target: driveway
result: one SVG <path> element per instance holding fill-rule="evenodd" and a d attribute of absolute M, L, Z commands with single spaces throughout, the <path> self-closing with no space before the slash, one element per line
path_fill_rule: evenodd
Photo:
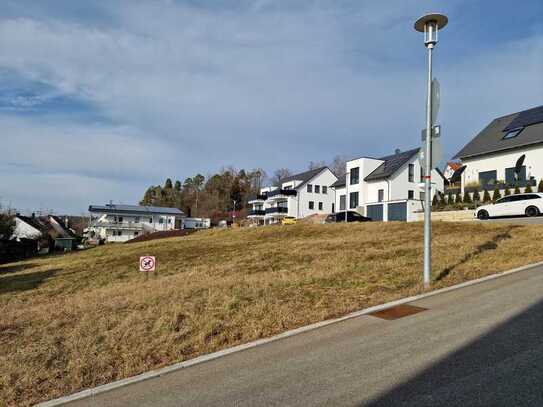
<path fill-rule="evenodd" d="M 363 316 L 230 355 L 106 393 L 72 403 L 72 406 L 435 406 L 543 406 L 543 268 L 539 267 L 418 301 L 410 304 L 425 309 L 413 315 L 388 320 L 373 316 Z"/>

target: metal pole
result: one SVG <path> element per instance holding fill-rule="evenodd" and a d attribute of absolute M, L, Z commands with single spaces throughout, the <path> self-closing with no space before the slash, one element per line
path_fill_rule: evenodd
<path fill-rule="evenodd" d="M 425 162 L 425 207 L 424 230 L 424 286 L 429 288 L 431 277 L 431 207 L 432 199 L 431 195 L 432 189 L 431 182 L 432 160 L 432 122 L 432 52 L 434 44 L 430 43 L 427 45 L 428 51 L 428 66 L 427 89 L 426 129 Z"/>

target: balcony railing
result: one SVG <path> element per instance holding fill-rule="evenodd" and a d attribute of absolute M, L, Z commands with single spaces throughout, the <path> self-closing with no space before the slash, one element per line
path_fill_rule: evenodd
<path fill-rule="evenodd" d="M 265 211 L 266 214 L 287 213 L 288 213 L 288 208 L 286 207 L 281 207 L 277 206 L 277 207 L 266 208 Z"/>
<path fill-rule="evenodd" d="M 297 191 L 293 189 L 278 189 L 273 191 L 272 191 L 267 194 L 268 199 L 279 196 L 295 196 L 297 195 Z"/>
<path fill-rule="evenodd" d="M 261 209 L 257 210 L 249 210 L 248 212 L 248 216 L 263 216 L 267 213 L 266 212 L 264 209 Z"/>
<path fill-rule="evenodd" d="M 248 202 L 255 201 L 264 201 L 267 199 L 267 195 L 265 194 L 258 194 L 256 195 L 250 195 L 248 198 Z"/>

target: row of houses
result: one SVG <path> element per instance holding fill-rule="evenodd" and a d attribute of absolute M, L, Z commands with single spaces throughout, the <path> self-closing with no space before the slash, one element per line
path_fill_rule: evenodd
<path fill-rule="evenodd" d="M 382 221 L 397 220 L 409 221 L 418 219 L 417 212 L 421 211 L 424 198 L 422 183 L 423 170 L 419 162 L 419 147 L 404 151 L 396 150 L 394 154 L 378 158 L 363 156 L 347 161 L 344 174 L 338 178 L 326 166 L 284 178 L 279 186 L 263 188 L 260 193 L 249 200 L 249 217 L 257 224 L 277 223 L 284 217 L 302 218 L 313 215 L 333 213 L 338 211 L 353 210 L 373 219 Z M 543 105 L 528 110 L 496 118 L 452 158 L 454 159 L 443 172 L 436 168 L 432 173 L 432 195 L 450 190 L 458 184 L 458 190 L 463 194 L 467 192 L 533 186 L 543 178 Z M 458 183 L 453 178 L 459 178 Z"/>

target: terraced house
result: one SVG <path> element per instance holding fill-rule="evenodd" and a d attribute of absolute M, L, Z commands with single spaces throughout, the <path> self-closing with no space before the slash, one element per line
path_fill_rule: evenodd
<path fill-rule="evenodd" d="M 281 180 L 281 185 L 261 189 L 260 194 L 249 199 L 248 204 L 250 205 L 248 217 L 258 224 L 270 224 L 279 222 L 285 217 L 302 218 L 316 214 L 326 214 L 335 212 L 335 192 L 330 186 L 336 182 L 337 178 L 328 167 L 322 167 L 293 175 Z"/>
<path fill-rule="evenodd" d="M 532 187 L 543 178 L 543 105 L 531 109 L 496 118 L 456 154 L 456 158 L 461 160 L 466 167 L 462 175 L 461 186 L 463 193 L 467 192 L 511 188 L 517 186 L 522 189 L 529 185 Z"/>

